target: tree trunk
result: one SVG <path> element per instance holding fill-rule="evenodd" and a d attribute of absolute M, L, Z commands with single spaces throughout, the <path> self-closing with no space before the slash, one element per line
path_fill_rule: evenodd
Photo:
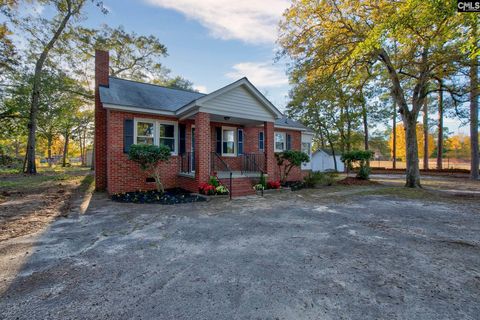
<path fill-rule="evenodd" d="M 45 62 L 50 51 L 59 38 L 66 26 L 66 25 L 73 14 L 71 1 L 67 1 L 68 10 L 54 34 L 50 40 L 43 49 L 42 53 L 36 63 L 34 72 L 32 92 L 28 128 L 28 138 L 26 156 L 26 167 L 23 172 L 30 174 L 37 174 L 35 159 L 36 147 L 37 116 L 40 98 L 41 82 L 41 76 Z"/>
<path fill-rule="evenodd" d="M 416 130 L 416 118 L 411 116 L 404 116 L 404 121 L 406 133 L 406 187 L 414 188 L 421 187 L 420 180 L 420 176 L 418 156 L 418 148 Z"/>
<path fill-rule="evenodd" d="M 424 142 L 424 146 L 423 169 L 428 171 L 429 167 L 429 151 L 428 136 L 429 132 L 428 127 L 428 99 L 425 99 L 423 109 L 423 128 Z"/>
<path fill-rule="evenodd" d="M 438 127 L 437 148 L 437 169 L 439 170 L 443 169 L 443 112 L 443 93 L 442 88 L 443 90 L 443 85 L 441 80 L 438 80 L 439 84 L 438 103 Z"/>
<path fill-rule="evenodd" d="M 47 144 L 48 160 L 48 166 L 51 167 L 52 165 L 52 141 L 53 139 L 50 135 L 47 139 Z"/>
<path fill-rule="evenodd" d="M 397 150 L 396 147 L 397 146 L 396 139 L 396 123 L 397 116 L 396 103 L 394 100 L 393 109 L 393 136 L 392 157 L 393 155 L 392 164 L 392 168 L 395 169 L 396 169 Z"/>
<path fill-rule="evenodd" d="M 378 51 L 379 58 L 385 65 L 392 83 L 392 95 L 399 107 L 399 111 L 402 117 L 406 132 L 406 187 L 421 187 L 418 154 L 418 149 L 416 131 L 417 118 L 426 95 L 426 88 L 428 80 L 428 69 L 427 65 L 428 57 L 428 48 L 423 49 L 419 70 L 421 70 L 412 94 L 412 109 L 410 112 L 405 96 L 400 79 L 388 54 L 383 48 Z"/>
<path fill-rule="evenodd" d="M 348 105 L 347 105 L 345 109 L 346 113 L 347 132 L 346 143 L 346 147 L 348 152 L 352 151 L 351 150 L 351 134 L 352 130 L 351 128 L 350 111 Z"/>
<path fill-rule="evenodd" d="M 319 135 L 321 148 L 325 148 L 325 139 L 324 139 L 322 130 L 319 130 Z"/>
<path fill-rule="evenodd" d="M 325 132 L 326 134 L 326 138 L 328 142 L 329 143 L 333 158 L 334 162 L 334 168 L 335 172 L 338 172 L 338 166 L 337 164 L 335 152 L 333 143 L 332 142 L 330 134 L 326 128 Z"/>
<path fill-rule="evenodd" d="M 66 167 L 68 154 L 69 138 L 69 133 L 67 130 L 65 133 L 65 140 L 63 156 L 62 163 L 62 167 Z"/>
<path fill-rule="evenodd" d="M 367 110 L 364 100 L 362 103 L 362 114 L 363 118 L 364 136 L 364 146 L 365 150 L 369 150 L 369 136 L 368 123 Z"/>
<path fill-rule="evenodd" d="M 476 57 L 471 59 L 470 72 L 470 124 L 471 158 L 471 172 L 470 177 L 474 180 L 479 180 L 479 159 L 478 118 L 478 98 L 480 93 L 478 79 L 478 57 Z M 473 30 L 473 34 L 476 38 L 477 31 L 476 23 Z"/>

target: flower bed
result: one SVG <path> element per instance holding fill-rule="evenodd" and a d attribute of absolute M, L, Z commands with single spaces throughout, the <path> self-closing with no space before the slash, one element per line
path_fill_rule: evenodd
<path fill-rule="evenodd" d="M 155 190 L 145 191 L 141 191 L 129 192 L 113 194 L 111 198 L 113 201 L 131 203 L 147 203 L 168 205 L 184 203 L 200 202 L 207 201 L 204 197 L 197 195 L 191 193 L 183 189 L 179 188 L 173 189 L 167 189 L 163 194 Z"/>
<path fill-rule="evenodd" d="M 199 187 L 199 193 L 203 195 L 228 195 L 229 193 L 228 189 L 223 185 L 220 182 L 216 176 L 211 176 L 208 183 L 202 183 Z"/>

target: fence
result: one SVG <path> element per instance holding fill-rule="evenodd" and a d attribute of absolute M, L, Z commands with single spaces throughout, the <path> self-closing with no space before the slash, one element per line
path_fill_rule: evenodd
<path fill-rule="evenodd" d="M 469 160 L 444 158 L 442 162 L 442 169 L 459 169 L 470 170 L 470 164 Z M 371 160 L 370 164 L 372 168 L 380 168 L 393 169 L 393 160 Z M 406 169 L 406 162 L 396 160 L 396 169 Z M 436 159 L 429 159 L 429 169 L 437 169 L 437 163 Z M 423 158 L 419 158 L 419 166 L 421 170 L 424 169 L 423 162 Z"/>

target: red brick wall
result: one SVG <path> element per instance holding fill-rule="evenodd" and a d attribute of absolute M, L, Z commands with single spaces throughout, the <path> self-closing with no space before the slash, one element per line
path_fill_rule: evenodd
<path fill-rule="evenodd" d="M 106 111 L 100 101 L 99 90 L 99 85 L 104 85 L 108 86 L 109 82 L 109 57 L 108 52 L 96 50 L 95 55 L 95 129 L 94 152 L 95 184 L 97 190 L 105 190 L 107 187 L 107 132 Z"/>
<path fill-rule="evenodd" d="M 291 149 L 301 151 L 301 131 L 298 131 L 282 129 L 277 128 L 274 132 L 285 132 L 291 135 Z M 288 181 L 296 181 L 303 180 L 303 178 L 305 174 L 306 173 L 302 172 L 301 168 L 295 167 L 290 172 L 288 177 Z M 280 177 L 280 174 L 278 165 L 277 165 L 275 161 L 274 179 L 279 181 Z"/>
<path fill-rule="evenodd" d="M 206 113 L 202 112 L 198 112 L 195 116 L 195 177 L 197 185 L 203 182 L 207 182 L 209 178 L 210 170 L 210 158 L 211 142 L 210 119 L 210 115 Z"/>
<path fill-rule="evenodd" d="M 108 123 L 107 138 L 108 142 L 107 163 L 107 170 L 108 180 L 107 178 L 108 191 L 110 194 L 114 193 L 139 190 L 140 189 L 145 190 L 156 189 L 155 182 L 146 182 L 146 178 L 151 176 L 141 170 L 135 162 L 128 160 L 128 155 L 123 152 L 123 128 L 125 119 L 133 119 L 137 117 L 159 120 L 177 120 L 169 117 L 150 115 L 144 115 L 120 111 L 108 110 L 107 119 Z M 177 186 L 177 177 L 179 170 L 179 156 L 172 156 L 168 163 L 162 163 L 162 173 L 161 177 L 165 188 L 172 188 Z"/>
<path fill-rule="evenodd" d="M 265 147 L 265 167 L 267 175 L 269 180 L 273 180 L 275 176 L 275 170 L 276 164 L 274 156 L 274 123 L 270 122 L 265 122 L 264 125 Z"/>
<path fill-rule="evenodd" d="M 156 120 L 176 120 L 175 118 L 162 116 L 138 114 L 127 112 L 104 109 L 106 113 L 106 119 L 108 123 L 106 138 L 108 148 L 106 158 L 106 166 L 108 193 L 114 193 L 139 190 L 146 190 L 155 189 L 155 182 L 145 182 L 149 175 L 141 170 L 137 164 L 129 160 L 127 154 L 123 153 L 123 133 L 124 119 L 145 118 Z M 172 156 L 169 162 L 162 164 L 162 178 L 165 188 L 181 187 L 194 192 L 198 192 L 198 183 L 208 181 L 210 173 L 210 152 L 215 151 L 215 127 L 223 125 L 219 123 L 210 123 L 208 114 L 200 113 L 195 119 L 179 123 L 186 123 L 186 151 L 191 152 L 191 127 L 195 124 L 196 144 L 196 179 L 178 176 L 180 161 L 179 156 Z M 258 132 L 265 131 L 265 127 L 244 127 L 244 151 L 250 153 L 262 153 L 258 148 Z M 287 132 L 292 135 L 292 149 L 301 151 L 301 132 L 289 130 L 278 129 L 274 131 Z M 221 157 L 235 170 L 240 170 L 241 158 L 237 157 Z M 303 176 L 301 169 L 293 169 L 288 180 L 301 180 Z M 270 180 L 279 179 L 278 168 L 273 158 L 271 167 L 272 173 Z M 265 134 L 265 149 L 273 152 L 273 138 L 269 141 Z M 273 123 L 268 123 L 267 131 L 271 131 L 273 137 Z M 222 124 L 228 126 L 232 124 Z"/>

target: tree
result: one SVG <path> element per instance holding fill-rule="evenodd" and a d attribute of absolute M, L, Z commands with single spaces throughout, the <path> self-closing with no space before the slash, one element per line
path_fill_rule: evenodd
<path fill-rule="evenodd" d="M 74 67 L 85 80 L 89 81 L 92 77 L 88 67 L 93 62 L 95 49 L 99 49 L 111 52 L 110 53 L 109 75 L 116 77 L 120 77 L 138 81 L 156 82 L 158 84 L 165 82 L 170 71 L 162 65 L 161 60 L 167 56 L 167 48 L 158 38 L 152 35 L 147 36 L 139 35 L 134 32 L 128 32 L 121 26 L 114 28 L 103 24 L 99 29 L 95 29 L 83 27 L 74 30 L 75 36 L 72 36 L 72 46 L 78 51 L 77 56 L 82 62 L 85 69 Z M 75 61 L 76 65 L 80 61 Z"/>
<path fill-rule="evenodd" d="M 190 81 L 179 76 L 175 77 L 167 80 L 162 81 L 158 81 L 154 80 L 153 83 L 165 86 L 170 88 L 177 89 L 192 91 L 198 92 L 195 90 L 193 86 L 193 82 Z"/>
<path fill-rule="evenodd" d="M 382 0 L 373 2 L 363 1 L 304 1 L 296 0 L 285 13 L 281 28 L 280 43 L 284 51 L 294 62 L 296 71 L 305 73 L 307 79 L 311 82 L 341 74 L 347 74 L 351 71 L 371 65 L 380 64 L 385 71 L 389 80 L 394 98 L 406 129 L 407 161 L 406 187 L 420 187 L 420 180 L 416 126 L 417 118 L 428 92 L 427 85 L 432 76 L 444 64 L 440 63 L 442 56 L 441 43 L 455 38 L 458 22 L 455 18 L 455 1 L 423 1 L 419 0 L 399 1 Z"/>
<path fill-rule="evenodd" d="M 0 76 L 5 71 L 11 71 L 17 63 L 16 58 L 16 52 L 15 47 L 12 41 L 9 36 L 13 33 L 8 27 L 6 22 L 3 22 L 0 26 Z M 17 6 L 17 0 L 3 0 L 0 3 L 0 14 L 1 14 L 8 18 L 12 18 L 15 13 Z"/>
<path fill-rule="evenodd" d="M 401 158 L 403 162 L 406 158 L 407 154 L 405 139 L 406 141 L 406 132 L 405 127 L 401 124 L 396 126 L 395 136 L 391 131 L 389 141 L 389 145 L 392 150 L 393 148 L 393 143 L 395 138 L 398 145 L 396 151 L 397 153 L 397 157 Z M 416 132 L 418 137 L 417 144 L 418 153 L 419 157 L 424 157 L 425 148 L 423 147 L 425 144 L 424 140 L 425 138 L 424 133 L 424 129 L 422 124 L 417 124 L 416 128 Z M 432 156 L 434 144 L 434 139 L 433 135 L 429 133 L 428 136 L 428 142 L 427 144 L 429 148 L 427 154 L 428 157 Z"/>
<path fill-rule="evenodd" d="M 372 159 L 374 154 L 373 151 L 367 150 L 355 150 L 348 152 L 344 153 L 341 157 L 341 161 L 345 163 L 347 170 L 354 164 L 358 163 L 359 167 L 359 170 L 356 177 L 363 180 L 369 180 L 370 170 L 369 161 Z"/>
<path fill-rule="evenodd" d="M 164 187 L 161 181 L 161 169 L 160 165 L 161 163 L 169 160 L 171 153 L 170 148 L 164 145 L 157 146 L 153 145 L 139 144 L 134 144 L 130 146 L 129 155 L 129 159 L 139 164 L 140 168 L 148 173 L 153 174 L 157 188 L 158 193 L 164 193 Z"/>
<path fill-rule="evenodd" d="M 81 162 L 82 166 L 86 166 L 87 145 L 90 140 L 91 142 L 93 137 L 94 123 L 94 114 L 93 110 L 86 110 L 80 111 L 77 115 L 77 126 L 74 132 L 74 136 L 77 140 L 79 145 L 80 151 Z"/>
<path fill-rule="evenodd" d="M 473 41 L 470 52 L 470 125 L 470 131 L 471 143 L 470 147 L 471 151 L 471 172 L 470 176 L 472 180 L 479 180 L 479 166 L 480 162 L 479 157 L 479 148 L 478 113 L 479 115 L 478 101 L 480 93 L 478 78 L 478 38 L 478 15 L 472 15 L 471 20 L 471 41 Z"/>
<path fill-rule="evenodd" d="M 51 51 L 62 36 L 69 23 L 79 17 L 84 6 L 87 0 L 45 0 L 44 3 L 49 4 L 55 9 L 56 13 L 51 20 L 43 19 L 36 20 L 36 25 L 31 25 L 30 20 L 26 20 L 22 26 L 25 31 L 36 33 L 32 38 L 36 44 L 31 46 L 31 48 L 39 47 L 36 58 L 35 66 L 33 74 L 33 80 L 28 129 L 29 129 L 27 146 L 26 165 L 25 173 L 32 174 L 36 174 L 36 164 L 35 160 L 36 152 L 36 135 L 39 107 L 39 103 L 42 86 L 41 80 L 45 65 Z M 97 5 L 101 5 L 100 1 Z"/>
<path fill-rule="evenodd" d="M 294 167 L 300 167 L 302 163 L 308 162 L 310 161 L 309 156 L 305 153 L 300 151 L 294 150 L 289 150 L 275 154 L 276 161 L 279 168 L 281 182 L 284 183 L 286 182 L 289 174 Z"/>

